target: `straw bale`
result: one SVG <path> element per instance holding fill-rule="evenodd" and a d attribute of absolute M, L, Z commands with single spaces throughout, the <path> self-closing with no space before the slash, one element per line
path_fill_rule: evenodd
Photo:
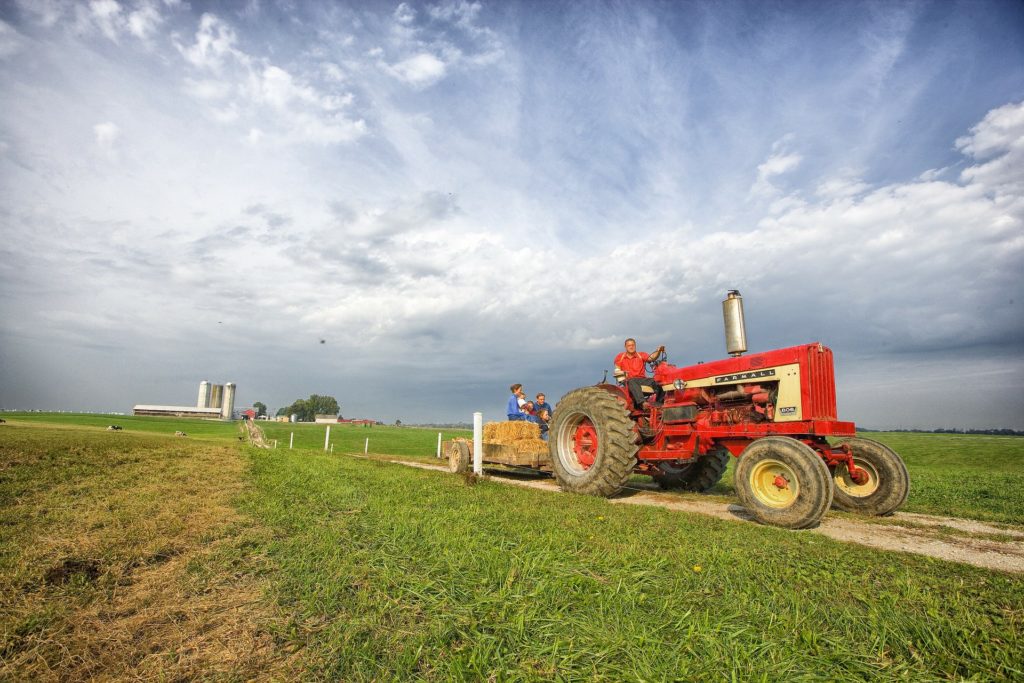
<path fill-rule="evenodd" d="M 504 422 L 492 422 L 484 425 L 483 434 L 483 441 L 490 443 L 510 444 L 520 439 L 539 439 L 540 431 L 539 425 L 525 421 L 508 421 Z"/>
<path fill-rule="evenodd" d="M 535 453 L 542 452 L 546 454 L 548 450 L 548 443 L 538 437 L 536 438 L 517 439 L 511 444 L 516 453 Z"/>

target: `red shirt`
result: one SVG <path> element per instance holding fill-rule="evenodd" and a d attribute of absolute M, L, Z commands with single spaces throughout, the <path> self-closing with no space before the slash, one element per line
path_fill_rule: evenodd
<path fill-rule="evenodd" d="M 626 373 L 627 378 L 642 377 L 646 377 L 646 371 L 645 362 L 649 359 L 649 354 L 645 352 L 638 352 L 631 357 L 625 352 L 621 352 L 615 357 L 614 364 Z"/>

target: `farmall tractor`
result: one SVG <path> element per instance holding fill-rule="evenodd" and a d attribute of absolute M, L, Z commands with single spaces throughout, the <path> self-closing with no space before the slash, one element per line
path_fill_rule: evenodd
<path fill-rule="evenodd" d="M 738 457 L 734 484 L 742 504 L 755 519 L 766 524 L 795 529 L 815 526 L 832 504 L 842 510 L 868 515 L 890 515 L 906 501 L 910 478 L 901 457 L 880 442 L 857 437 L 854 423 L 837 420 L 833 354 L 828 347 L 815 343 L 747 355 L 742 300 L 738 291 L 730 291 L 723 305 L 727 350 L 732 358 L 685 367 L 670 365 L 662 348 L 648 360 L 655 380 L 666 390 L 663 405 L 634 404 L 623 380 L 617 385 L 606 383 L 575 389 L 564 396 L 555 408 L 549 436 L 549 450 L 553 472 L 563 490 L 606 497 L 620 493 L 633 473 L 651 475 L 662 488 L 707 491 L 723 476 L 730 456 Z"/>

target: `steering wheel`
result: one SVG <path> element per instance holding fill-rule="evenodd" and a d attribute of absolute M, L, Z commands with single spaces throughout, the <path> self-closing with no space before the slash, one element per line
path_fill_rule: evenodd
<path fill-rule="evenodd" d="M 650 354 L 646 362 L 649 365 L 653 368 L 660 363 L 667 360 L 667 356 L 664 345 L 658 347 L 655 351 Z"/>

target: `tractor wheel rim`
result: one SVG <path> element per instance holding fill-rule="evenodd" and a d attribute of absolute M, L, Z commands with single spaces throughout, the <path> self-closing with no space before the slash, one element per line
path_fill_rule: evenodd
<path fill-rule="evenodd" d="M 876 492 L 880 483 L 878 472 L 874 466 L 863 460 L 854 457 L 854 465 L 864 471 L 869 479 L 863 484 L 858 484 L 852 480 L 847 467 L 843 464 L 838 465 L 835 470 L 834 479 L 835 486 L 852 497 L 867 497 Z"/>
<path fill-rule="evenodd" d="M 584 414 L 580 414 L 571 418 L 562 432 L 557 451 L 560 459 L 566 468 L 575 474 L 582 474 L 592 467 L 597 457 L 599 442 L 597 429 L 593 422 Z"/>
<path fill-rule="evenodd" d="M 753 468 L 749 476 L 750 487 L 752 492 L 759 502 L 771 508 L 785 508 L 793 504 L 799 495 L 799 483 L 795 472 L 786 464 L 778 460 L 768 459 L 757 463 Z"/>

